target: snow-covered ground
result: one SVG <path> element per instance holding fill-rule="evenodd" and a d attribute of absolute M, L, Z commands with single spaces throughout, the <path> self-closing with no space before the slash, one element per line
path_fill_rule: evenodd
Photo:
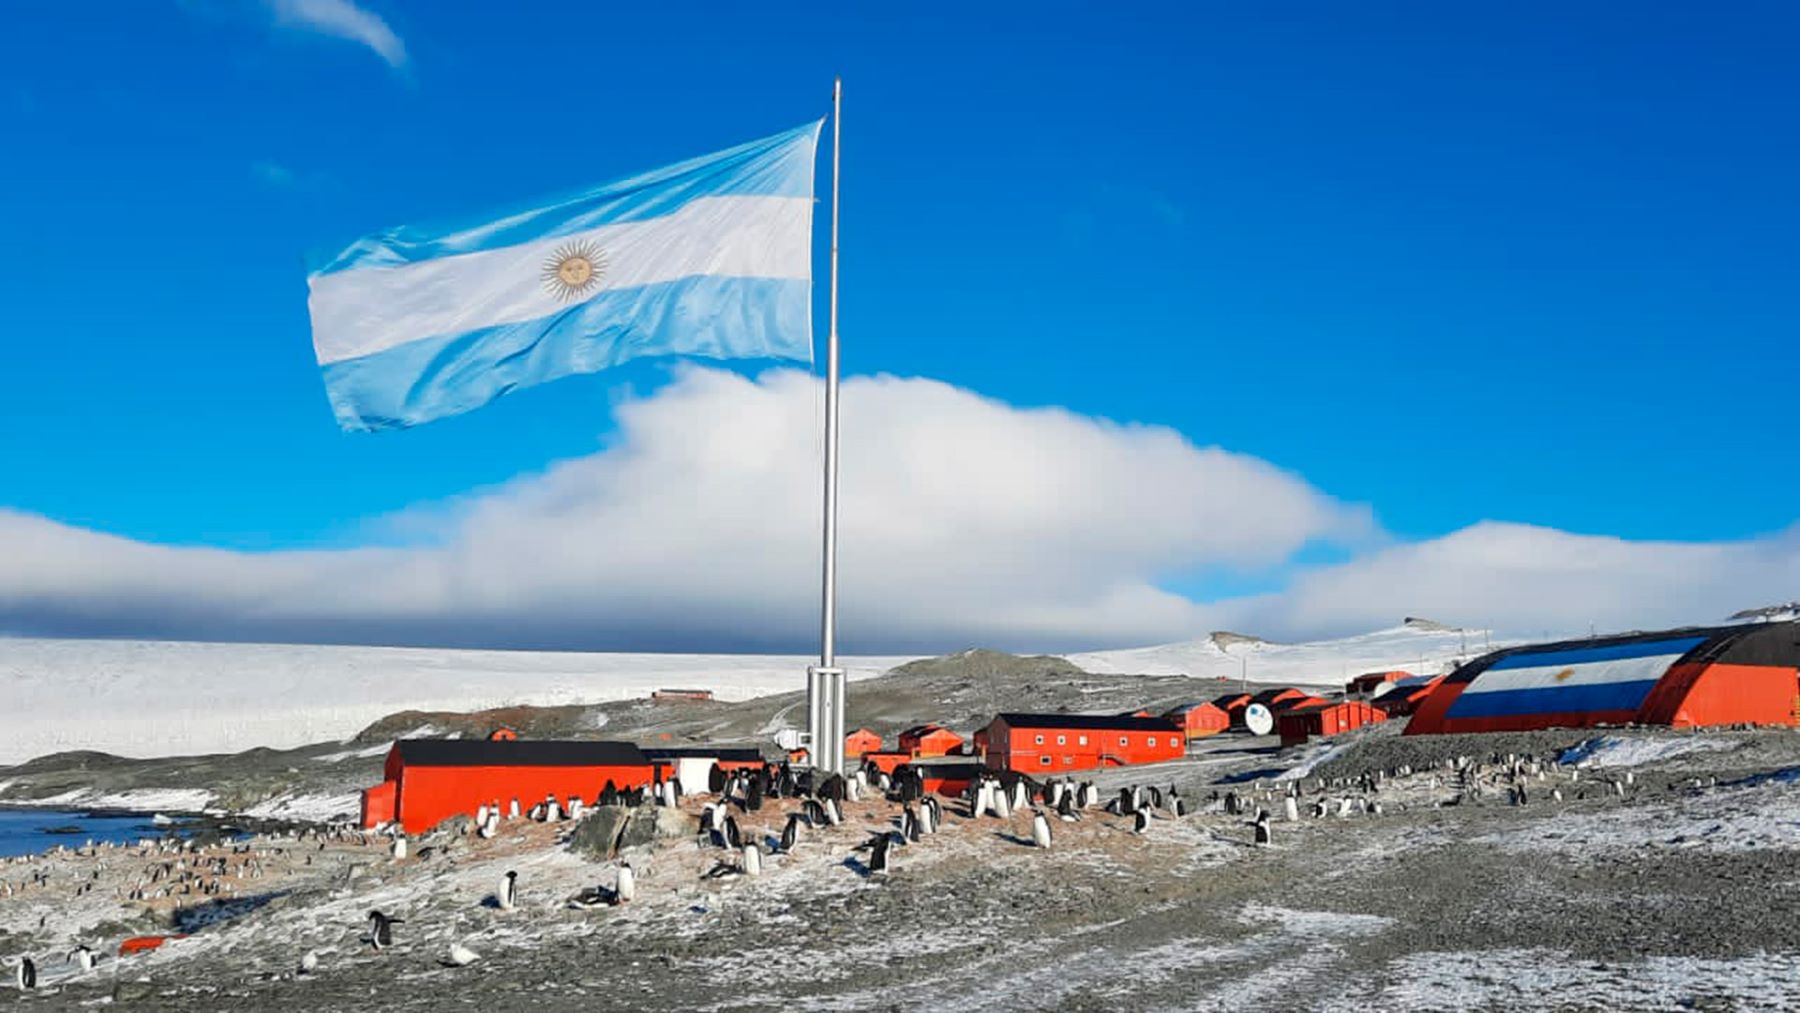
<path fill-rule="evenodd" d="M 1184 674 L 1200 678 L 1238 679 L 1243 674 L 1251 682 L 1308 684 L 1341 683 L 1365 672 L 1404 670 L 1417 674 L 1437 674 L 1451 664 L 1486 653 L 1491 641 L 1482 632 L 1427 629 L 1404 625 L 1340 639 L 1291 644 L 1224 638 L 1224 645 L 1212 637 L 1158 646 L 1074 654 L 1068 659 L 1088 670 L 1099 673 Z M 1491 640 L 1494 649 L 1512 642 Z"/>
<path fill-rule="evenodd" d="M 709 688 L 722 700 L 738 700 L 802 688 L 809 658 L 797 656 L 577 653 L 328 646 L 0 638 L 0 695 L 12 720 L 0 742 L 0 765 L 63 750 L 98 750 L 132 757 L 229 752 L 260 746 L 282 748 L 348 737 L 384 715 L 407 709 L 469 711 L 501 706 L 589 703 L 644 697 L 659 688 Z M 852 658 L 845 661 L 853 680 L 875 676 L 907 658 Z"/>

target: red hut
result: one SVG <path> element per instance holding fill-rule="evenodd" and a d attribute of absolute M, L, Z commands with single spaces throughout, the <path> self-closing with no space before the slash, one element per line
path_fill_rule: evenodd
<path fill-rule="evenodd" d="M 899 750 L 914 757 L 943 756 L 961 748 L 964 739 L 954 733 L 936 724 L 927 723 L 910 728 L 900 733 L 898 744 Z"/>
<path fill-rule="evenodd" d="M 1219 734 L 1229 728 L 1231 722 L 1230 715 L 1223 709 L 1213 703 L 1201 701 L 1181 705 L 1167 712 L 1164 717 L 1180 726 L 1188 740 Z"/>
<path fill-rule="evenodd" d="M 882 737 L 864 726 L 848 734 L 845 740 L 845 757 L 859 757 L 867 753 L 880 751 L 883 743 Z"/>
<path fill-rule="evenodd" d="M 988 725 L 987 767 L 1040 775 L 1088 768 L 1158 762 L 1185 756 L 1185 737 L 1177 724 L 1165 718 L 1094 715 L 1002 713 Z"/>
<path fill-rule="evenodd" d="M 418 739 L 396 741 L 386 758 L 384 783 L 363 793 L 363 826 L 398 821 L 407 833 L 419 833 L 457 814 L 473 816 L 481 805 L 498 800 L 504 805 L 517 798 L 526 807 L 547 797 L 595 799 L 609 780 L 618 788 L 638 787 L 655 781 L 657 767 L 634 745 L 622 742 L 533 740 L 462 740 Z"/>
<path fill-rule="evenodd" d="M 1414 676 L 1392 683 L 1387 691 L 1375 697 L 1371 702 L 1390 717 L 1406 716 L 1412 714 L 1426 697 L 1444 680 L 1445 676 L 1441 674 L 1433 676 Z"/>
<path fill-rule="evenodd" d="M 1346 684 L 1346 695 L 1358 696 L 1372 694 L 1383 684 L 1400 681 L 1411 676 L 1410 672 L 1399 670 L 1366 673 L 1355 677 Z"/>
<path fill-rule="evenodd" d="M 1387 720 L 1387 714 L 1365 701 L 1357 700 L 1345 700 L 1334 703 L 1323 701 L 1289 707 L 1276 716 L 1277 731 L 1284 747 L 1304 743 L 1311 736 L 1330 736 L 1370 724 Z"/>

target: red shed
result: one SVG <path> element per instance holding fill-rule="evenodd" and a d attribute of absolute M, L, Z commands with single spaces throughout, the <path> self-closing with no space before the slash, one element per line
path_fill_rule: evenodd
<path fill-rule="evenodd" d="M 1248 693 L 1238 692 L 1225 694 L 1215 698 L 1212 703 L 1227 714 L 1230 728 L 1242 728 L 1244 708 L 1253 700 Z"/>
<path fill-rule="evenodd" d="M 859 757 L 867 753 L 880 751 L 883 743 L 882 737 L 864 726 L 848 734 L 845 740 L 845 757 Z"/>
<path fill-rule="evenodd" d="M 986 766 L 1038 775 L 1088 768 L 1157 762 L 1185 756 L 1185 737 L 1179 727 L 1169 719 L 1094 715 L 1002 713 L 988 725 Z"/>
<path fill-rule="evenodd" d="M 900 766 L 913 759 L 911 754 L 903 752 L 891 751 L 872 751 L 862 755 L 861 759 L 865 765 L 873 766 L 877 770 L 891 775 Z"/>
<path fill-rule="evenodd" d="M 960 748 L 964 740 L 954 733 L 936 724 L 927 723 L 909 728 L 899 734 L 898 749 L 915 757 L 944 756 Z"/>
<path fill-rule="evenodd" d="M 1373 693 L 1380 686 L 1386 683 L 1396 682 L 1411 676 L 1410 672 L 1399 670 L 1366 673 L 1353 678 L 1346 685 L 1346 695 L 1365 695 Z"/>
<path fill-rule="evenodd" d="M 384 821 L 398 821 L 407 833 L 422 832 L 459 813 L 473 816 L 482 804 L 500 800 L 503 805 L 516 798 L 526 807 L 546 797 L 596 799 L 608 780 L 621 789 L 641 786 L 655 781 L 657 768 L 636 746 L 625 742 L 537 740 L 463 740 L 419 739 L 397 741 L 387 754 L 384 783 L 364 792 L 364 826 L 371 826 Z"/>
<path fill-rule="evenodd" d="M 1272 687 L 1258 692 L 1251 697 L 1252 702 L 1260 703 L 1268 707 L 1273 711 L 1282 709 L 1286 701 L 1294 700 L 1308 696 L 1304 691 L 1290 687 Z"/>
<path fill-rule="evenodd" d="M 1426 697 L 1444 680 L 1445 676 L 1441 674 L 1433 676 L 1413 676 L 1391 684 L 1389 689 L 1374 698 L 1371 702 L 1390 717 L 1406 716 L 1412 714 Z"/>
<path fill-rule="evenodd" d="M 1230 715 L 1222 708 L 1210 702 L 1193 702 L 1176 707 L 1165 714 L 1165 718 L 1174 722 L 1181 727 L 1188 740 L 1217 734 L 1229 728 L 1231 721 Z"/>
<path fill-rule="evenodd" d="M 1277 729 L 1283 747 L 1306 742 L 1310 736 L 1330 736 L 1370 724 L 1387 720 L 1387 715 L 1367 702 L 1359 700 L 1345 700 L 1334 703 L 1322 701 L 1318 703 L 1290 707 L 1276 716 Z"/>

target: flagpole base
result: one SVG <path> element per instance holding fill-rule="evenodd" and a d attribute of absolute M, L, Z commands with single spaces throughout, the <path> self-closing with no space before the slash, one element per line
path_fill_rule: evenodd
<path fill-rule="evenodd" d="M 840 774 L 845 772 L 845 691 L 847 682 L 845 669 L 836 667 L 809 666 L 808 671 L 808 748 L 811 765 L 818 770 Z"/>

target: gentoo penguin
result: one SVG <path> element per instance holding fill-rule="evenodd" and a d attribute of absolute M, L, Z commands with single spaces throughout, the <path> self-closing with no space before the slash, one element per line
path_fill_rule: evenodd
<path fill-rule="evenodd" d="M 37 972 L 35 963 L 28 957 L 22 957 L 16 971 L 16 980 L 18 987 L 22 990 L 32 990 L 37 986 Z"/>
<path fill-rule="evenodd" d="M 829 822 L 822 804 L 818 800 L 809 798 L 804 801 L 802 807 L 802 813 L 810 826 L 816 828 Z"/>
<path fill-rule="evenodd" d="M 1007 793 L 1003 790 L 996 790 L 991 793 L 992 804 L 994 815 L 1002 820 L 1009 820 L 1012 815 L 1012 808 Z"/>
<path fill-rule="evenodd" d="M 922 834 L 935 834 L 938 828 L 940 817 L 940 812 L 936 798 L 929 796 L 923 800 L 919 813 L 919 829 Z"/>
<path fill-rule="evenodd" d="M 920 834 L 918 817 L 910 805 L 905 805 L 902 810 L 900 828 L 903 842 L 915 842 L 919 840 Z"/>
<path fill-rule="evenodd" d="M 84 974 L 93 971 L 96 964 L 96 957 L 94 951 L 86 945 L 78 945 L 76 949 L 69 954 L 68 961 L 78 965 L 79 973 Z"/>
<path fill-rule="evenodd" d="M 479 954 L 460 943 L 453 942 L 449 948 L 447 956 L 444 962 L 446 966 L 460 967 L 469 965 L 479 959 Z"/>
<path fill-rule="evenodd" d="M 723 794 L 726 788 L 727 778 L 723 769 L 719 763 L 715 762 L 710 768 L 708 774 L 708 792 L 717 795 Z"/>
<path fill-rule="evenodd" d="M 515 796 L 510 802 L 507 813 L 507 818 L 511 819 L 515 819 L 519 818 L 521 810 L 519 801 Z"/>
<path fill-rule="evenodd" d="M 369 932 L 372 945 L 378 950 L 391 946 L 393 942 L 393 925 L 403 924 L 402 920 L 390 917 L 377 909 L 369 912 Z"/>
<path fill-rule="evenodd" d="M 1048 849 L 1051 844 L 1051 828 L 1048 820 L 1042 811 L 1034 811 L 1032 830 L 1033 843 L 1039 848 Z"/>
<path fill-rule="evenodd" d="M 754 877 L 762 875 L 762 850 L 754 841 L 745 845 L 742 850 L 743 868 L 746 875 Z"/>
<path fill-rule="evenodd" d="M 1029 792 L 1022 778 L 1014 783 L 1008 801 L 1011 810 L 1016 811 L 1024 808 L 1028 805 L 1029 797 Z"/>
<path fill-rule="evenodd" d="M 838 803 L 835 799 L 827 798 L 822 802 L 828 822 L 833 826 L 840 825 L 844 820 Z"/>
<path fill-rule="evenodd" d="M 1132 789 L 1128 787 L 1121 787 L 1119 792 L 1117 808 L 1120 815 L 1133 815 L 1137 810 Z"/>
<path fill-rule="evenodd" d="M 617 903 L 628 903 L 635 899 L 635 873 L 630 863 L 621 863 L 618 871 L 614 895 Z"/>
<path fill-rule="evenodd" d="M 486 822 L 489 810 L 487 804 L 483 803 L 477 809 L 474 819 L 475 825 L 480 826 Z"/>
<path fill-rule="evenodd" d="M 1056 808 L 1060 819 L 1066 822 L 1073 822 L 1078 819 L 1074 807 L 1074 800 L 1075 792 L 1071 790 L 1061 792 Z"/>
<path fill-rule="evenodd" d="M 1099 802 L 1099 788 L 1091 782 L 1084 782 L 1080 799 L 1077 804 L 1081 808 L 1091 808 Z"/>
<path fill-rule="evenodd" d="M 1253 825 L 1254 829 L 1254 835 L 1253 840 L 1256 845 L 1269 845 L 1271 841 L 1271 831 L 1268 811 L 1260 809 L 1258 815 Z"/>
<path fill-rule="evenodd" d="M 568 800 L 566 808 L 569 820 L 579 821 L 582 817 L 584 806 L 584 801 L 578 796 L 571 796 Z"/>
<path fill-rule="evenodd" d="M 870 874 L 886 874 L 889 866 L 889 851 L 891 843 L 891 835 L 883 832 L 872 841 L 872 847 L 869 868 Z"/>
<path fill-rule="evenodd" d="M 478 835 L 483 839 L 492 839 L 497 833 L 500 816 L 496 808 L 489 813 L 486 819 L 478 828 Z"/>
<path fill-rule="evenodd" d="M 505 874 L 496 892 L 496 899 L 499 908 L 503 910 L 512 910 L 516 906 L 517 894 L 517 871 L 508 870 Z"/>
<path fill-rule="evenodd" d="M 728 814 L 724 818 L 722 835 L 725 847 L 731 850 L 736 850 L 741 848 L 743 844 L 740 829 L 734 817 Z"/>
<path fill-rule="evenodd" d="M 1551 793 L 1552 800 L 1558 803 L 1563 802 L 1563 793 L 1559 787 L 1553 787 Z"/>
<path fill-rule="evenodd" d="M 799 840 L 799 826 L 802 818 L 800 813 L 790 813 L 780 836 L 780 849 L 783 854 L 790 854 Z"/>
<path fill-rule="evenodd" d="M 846 781 L 845 786 L 847 800 L 851 802 L 859 802 L 861 797 L 862 783 L 860 778 L 853 778 Z"/>
<path fill-rule="evenodd" d="M 1185 801 L 1178 796 L 1171 796 L 1168 801 L 1170 810 L 1173 816 L 1178 819 L 1186 815 Z"/>
<path fill-rule="evenodd" d="M 309 949 L 301 958 L 298 967 L 298 973 L 305 975 L 313 974 L 319 965 L 320 960 L 316 951 Z"/>
<path fill-rule="evenodd" d="M 547 795 L 544 805 L 544 822 L 555 823 L 561 820 L 561 806 L 553 795 Z"/>
<path fill-rule="evenodd" d="M 396 860 L 406 859 L 407 855 L 407 840 L 403 833 L 394 837 L 391 847 L 391 855 Z"/>
<path fill-rule="evenodd" d="M 1284 796 L 1284 816 L 1288 822 L 1297 822 L 1299 819 L 1299 811 L 1297 799 L 1292 795 Z"/>
<path fill-rule="evenodd" d="M 1148 812 L 1144 810 L 1140 809 L 1133 812 L 1134 820 L 1134 833 L 1141 834 L 1147 829 L 1150 821 Z"/>

